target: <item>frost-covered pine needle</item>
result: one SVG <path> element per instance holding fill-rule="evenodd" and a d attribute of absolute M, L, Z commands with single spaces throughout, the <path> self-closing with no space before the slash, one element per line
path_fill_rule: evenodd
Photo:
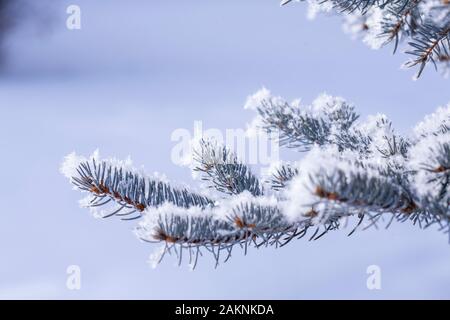
<path fill-rule="evenodd" d="M 134 233 L 144 242 L 163 244 L 150 260 L 153 266 L 169 255 L 175 256 L 179 265 L 186 259 L 194 269 L 203 255 L 209 253 L 214 257 L 215 265 L 230 259 L 235 248 L 240 248 L 245 254 L 250 248 L 283 247 L 295 239 L 306 237 L 311 240 L 317 240 L 333 230 L 339 229 L 342 221 L 354 216 L 358 221 L 349 234 L 374 226 L 386 220 L 388 226 L 394 221 L 410 221 L 424 228 L 434 224 L 447 231 L 450 218 L 450 104 L 439 108 L 417 125 L 411 136 L 405 137 L 396 133 L 393 125 L 385 115 L 377 115 L 361 120 L 353 105 L 342 98 L 323 94 L 308 105 L 295 100 L 290 103 L 280 97 L 273 97 L 268 89 L 263 89 L 248 98 L 246 108 L 256 112 L 256 121 L 260 130 L 280 132 L 279 144 L 307 153 L 294 162 L 274 162 L 266 177 L 260 178 L 229 149 L 210 140 L 200 140 L 196 150 L 193 168 L 214 192 L 206 195 L 173 185 L 168 181 L 133 168 L 131 160 L 101 159 L 98 152 L 87 158 L 71 154 L 65 158 L 61 171 L 76 188 L 88 195 L 81 204 L 92 209 L 96 215 L 104 218 L 115 217 L 125 220 L 141 219 Z"/>

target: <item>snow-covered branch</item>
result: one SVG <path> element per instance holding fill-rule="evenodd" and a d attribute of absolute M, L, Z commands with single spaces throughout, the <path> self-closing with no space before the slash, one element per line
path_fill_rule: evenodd
<path fill-rule="evenodd" d="M 259 180 L 251 171 L 249 167 L 238 160 L 237 156 L 225 146 L 219 146 L 215 141 L 204 140 L 199 143 L 198 149 L 194 151 L 195 155 L 194 160 L 196 164 L 193 170 L 201 173 L 203 181 L 209 181 L 209 187 L 214 188 L 220 192 L 228 194 L 239 194 L 244 191 L 248 191 L 255 196 L 263 194 L 263 189 Z"/>
<path fill-rule="evenodd" d="M 290 103 L 279 97 L 272 96 L 268 90 L 264 89 L 249 97 L 245 107 L 256 111 L 256 117 L 252 124 L 265 131 L 280 130 L 280 144 L 307 153 L 295 162 L 275 162 L 267 180 L 260 179 L 226 147 L 218 145 L 214 141 L 201 140 L 193 156 L 193 168 L 209 186 L 219 192 L 206 195 L 175 187 L 158 177 L 147 176 L 142 171 L 134 169 L 129 161 L 100 160 L 97 153 L 89 158 L 78 157 L 74 153 L 66 157 L 62 171 L 76 188 L 88 194 L 88 198 L 81 203 L 92 208 L 101 208 L 113 204 L 109 212 L 100 212 L 101 217 L 119 216 L 125 219 L 142 218 L 136 230 L 137 237 L 146 242 L 162 243 L 162 250 L 152 258 L 158 263 L 166 253 L 175 253 L 180 261 L 187 257 L 194 268 L 202 252 L 211 252 L 217 262 L 230 259 L 233 248 L 241 247 L 245 250 L 251 247 L 272 246 L 282 247 L 292 240 L 309 234 L 311 239 L 318 239 L 331 230 L 339 229 L 342 218 L 353 216 L 359 219 L 355 229 L 365 220 L 370 225 L 375 224 L 384 216 L 401 221 L 410 220 L 424 227 L 436 223 L 447 229 L 450 215 L 450 104 L 441 108 L 417 125 L 412 136 L 404 137 L 396 133 L 391 122 L 383 115 L 370 116 L 366 121 L 361 121 L 353 106 L 340 97 L 321 95 L 310 105 L 303 105 L 297 100 Z"/>
<path fill-rule="evenodd" d="M 114 216 L 118 216 L 125 220 L 140 218 L 147 208 L 157 206 L 166 203 L 171 203 L 179 207 L 188 208 L 192 206 L 205 207 L 213 205 L 213 201 L 205 196 L 191 192 L 184 188 L 173 188 L 170 184 L 159 177 L 151 177 L 132 167 L 131 160 L 121 161 L 114 159 L 100 160 L 98 150 L 93 155 L 87 158 L 72 153 L 65 158 L 61 171 L 77 189 L 89 195 L 79 203 L 83 206 L 91 208 L 94 214 L 99 217 L 106 218 Z M 108 210 L 99 210 L 99 208 L 109 206 Z"/>
<path fill-rule="evenodd" d="M 318 12 L 339 13 L 344 15 L 344 30 L 353 36 L 361 38 L 369 46 L 375 50 L 393 42 L 393 48 L 394 54 L 401 43 L 406 42 L 406 53 L 413 57 L 403 65 L 408 68 L 418 66 L 415 78 L 419 78 L 427 64 L 432 64 L 446 76 L 450 73 L 450 2 L 445 0 L 326 0 L 308 0 L 309 8 L 309 17 L 314 18 Z M 283 5 L 300 0 L 293 1 L 281 1 Z"/>

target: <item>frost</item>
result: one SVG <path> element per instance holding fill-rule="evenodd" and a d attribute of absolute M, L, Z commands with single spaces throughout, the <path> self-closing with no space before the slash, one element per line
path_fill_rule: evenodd
<path fill-rule="evenodd" d="M 65 157 L 63 162 L 60 168 L 60 172 L 67 178 L 71 179 L 73 177 L 77 175 L 77 167 L 78 167 L 80 163 L 87 161 L 89 159 L 95 159 L 97 162 L 99 158 L 99 149 L 95 150 L 93 154 L 88 158 L 82 156 L 78 156 L 74 151 Z"/>
<path fill-rule="evenodd" d="M 154 172 L 151 174 L 146 173 L 144 166 L 137 168 L 133 166 L 133 161 L 129 155 L 125 160 L 121 160 L 116 158 L 111 158 L 101 159 L 99 150 L 97 149 L 88 157 L 79 156 L 74 152 L 66 156 L 60 168 L 60 172 L 67 178 L 71 179 L 78 175 L 77 168 L 81 163 L 86 162 L 90 162 L 94 161 L 98 164 L 102 162 L 102 163 L 106 163 L 113 167 L 121 168 L 132 173 L 140 175 L 141 177 L 151 179 L 156 181 L 168 183 L 169 181 L 166 175 L 156 172 Z"/>
<path fill-rule="evenodd" d="M 175 252 L 181 258 L 183 250 L 196 254 L 206 247 L 218 261 L 219 251 L 228 251 L 234 246 L 278 245 L 300 235 L 310 227 L 317 230 L 338 228 L 341 218 L 354 216 L 363 219 L 367 214 L 371 219 L 387 213 L 400 220 L 413 218 L 421 222 L 449 222 L 448 206 L 450 199 L 450 104 L 439 108 L 415 127 L 413 139 L 397 135 L 390 120 L 383 113 L 371 116 L 361 123 L 353 107 L 340 97 L 322 94 L 309 105 L 302 105 L 298 99 L 289 104 L 279 97 L 273 97 L 266 88 L 249 98 L 252 109 L 258 109 L 259 118 L 265 130 L 279 129 L 292 147 L 300 151 L 309 151 L 303 156 L 297 156 L 293 162 L 273 161 L 265 176 L 257 177 L 249 172 L 249 168 L 224 146 L 214 141 L 198 141 L 193 155 L 199 169 L 204 168 L 203 180 L 208 181 L 211 192 L 207 198 L 191 193 L 188 188 L 175 190 L 168 184 L 158 184 L 145 196 L 147 185 L 135 182 L 146 175 L 108 176 L 105 184 L 92 174 L 80 183 L 74 179 L 81 175 L 76 169 L 84 161 L 110 164 L 134 173 L 139 171 L 131 167 L 131 160 L 122 161 L 115 159 L 100 160 L 98 151 L 88 158 L 78 156 L 74 153 L 67 156 L 60 171 L 88 195 L 79 205 L 90 207 L 95 217 L 118 216 L 122 218 L 141 218 L 135 233 L 141 240 L 151 242 L 164 242 L 165 246 L 152 255 L 149 262 L 155 266 L 167 252 Z M 228 171 L 210 170 L 218 164 L 234 164 L 238 169 Z M 102 208 L 116 206 L 111 214 Z M 267 179 L 264 188 L 260 179 Z M 121 193 L 115 194 L 116 186 Z M 166 179 L 157 174 L 157 179 Z"/>
<path fill-rule="evenodd" d="M 312 109 L 314 113 L 319 115 L 328 114 L 333 112 L 341 108 L 341 106 L 345 103 L 344 99 L 340 97 L 336 97 L 329 95 L 325 93 L 321 93 L 313 102 L 312 105 Z"/>
<path fill-rule="evenodd" d="M 264 87 L 252 95 L 248 97 L 244 106 L 244 109 L 256 110 L 261 104 L 265 101 L 271 100 L 272 98 L 271 92 Z"/>
<path fill-rule="evenodd" d="M 410 150 L 411 158 L 409 162 L 409 168 L 412 170 L 417 172 L 414 178 L 414 186 L 417 194 L 423 197 L 438 198 L 442 191 L 440 187 L 440 181 L 436 180 L 437 176 L 445 174 L 444 170 L 441 174 L 439 171 L 450 168 L 450 154 L 448 154 L 450 147 L 450 134 L 448 133 L 436 136 L 434 135 L 429 135 L 422 139 Z"/>
<path fill-rule="evenodd" d="M 318 0 L 308 0 L 308 5 L 307 18 L 311 20 L 315 19 L 319 13 L 328 13 L 332 11 L 333 9 L 333 5 L 331 1 L 325 2 Z"/>
<path fill-rule="evenodd" d="M 343 28 L 344 32 L 349 34 L 353 38 L 359 38 L 369 47 L 376 50 L 390 43 L 395 43 L 394 53 L 402 42 L 406 48 L 405 52 L 412 58 L 401 66 L 404 68 L 418 67 L 419 72 L 412 78 L 416 80 L 421 75 L 424 67 L 428 64 L 433 64 L 445 78 L 450 75 L 449 39 L 450 6 L 447 0 L 393 1 L 395 0 L 381 1 L 313 0 L 305 0 L 308 4 L 307 15 L 308 19 L 315 19 L 319 13 L 335 13 L 344 15 Z M 282 0 L 282 5 L 300 1 Z"/>
<path fill-rule="evenodd" d="M 256 138 L 260 136 L 262 131 L 263 132 L 264 132 L 263 127 L 263 122 L 261 117 L 259 116 L 257 116 L 248 124 L 245 132 L 246 137 L 251 138 Z"/>
<path fill-rule="evenodd" d="M 314 147 L 302 161 L 300 161 L 298 167 L 301 168 L 301 173 L 294 178 L 284 192 L 283 196 L 286 200 L 282 204 L 282 211 L 290 221 L 299 221 L 307 219 L 306 214 L 311 211 L 313 206 L 320 202 L 320 198 L 314 194 L 315 186 L 311 184 L 311 176 L 318 172 L 322 172 L 330 170 L 335 170 L 337 164 L 340 163 L 338 160 L 340 156 L 337 147 L 332 147 L 325 149 L 325 150 L 319 147 Z"/>
<path fill-rule="evenodd" d="M 288 162 L 280 160 L 278 160 L 272 162 L 269 167 L 264 170 L 264 173 L 263 178 L 266 180 L 270 180 L 273 176 L 277 174 L 279 170 L 283 168 L 283 166 L 286 166 L 294 168 L 298 168 L 299 166 L 299 162 Z"/>
<path fill-rule="evenodd" d="M 379 8 L 373 8 L 367 13 L 368 17 L 366 21 L 367 32 L 363 38 L 363 42 L 371 48 L 374 49 L 379 49 L 382 47 L 386 40 L 384 37 L 380 37 L 380 34 L 382 34 L 382 22 L 385 17 L 383 14 L 383 10 Z"/>
<path fill-rule="evenodd" d="M 164 245 L 162 245 L 151 254 L 148 260 L 148 262 L 153 269 L 154 269 L 158 266 L 161 261 L 163 257 L 166 252 L 166 246 Z"/>
<path fill-rule="evenodd" d="M 368 29 L 367 22 L 367 15 L 363 15 L 359 13 L 348 13 L 344 18 L 343 28 L 344 32 L 348 34 L 354 39 L 364 36 Z"/>
<path fill-rule="evenodd" d="M 445 23 L 446 19 L 448 16 L 450 12 L 450 7 L 447 2 L 447 6 L 446 8 L 443 0 L 426 0 L 428 1 L 423 1 L 419 2 L 418 6 L 422 12 L 424 16 L 429 17 L 429 19 L 439 24 Z"/>
<path fill-rule="evenodd" d="M 218 201 L 217 206 L 214 212 L 216 216 L 225 219 L 229 216 L 232 211 L 238 207 L 247 204 L 252 204 L 260 206 L 276 206 L 278 202 L 276 197 L 272 195 L 273 196 L 261 196 L 255 197 L 249 191 L 245 191 L 233 197 L 225 199 Z"/>
<path fill-rule="evenodd" d="M 414 133 L 416 138 L 420 138 L 431 133 L 443 132 L 441 131 L 446 128 L 450 128 L 450 102 L 447 106 L 439 107 L 435 112 L 431 114 L 426 116 L 424 120 L 417 125 L 414 129 Z"/>
<path fill-rule="evenodd" d="M 395 164 L 400 167 L 405 162 L 404 156 L 401 152 L 400 148 L 402 142 L 400 137 L 396 135 L 392 127 L 392 124 L 385 114 L 378 114 L 376 115 L 368 116 L 366 121 L 357 125 L 355 129 L 370 138 L 370 142 L 368 149 L 370 156 L 366 160 L 368 164 L 384 167 Z M 397 150 L 393 148 L 397 146 Z"/>
<path fill-rule="evenodd" d="M 336 197 L 340 194 L 351 194 L 358 190 L 370 192 L 370 183 L 377 182 L 380 186 L 390 183 L 389 179 L 380 175 L 379 171 L 376 167 L 368 166 L 363 167 L 355 164 L 361 161 L 360 156 L 355 152 L 350 151 L 346 152 L 340 152 L 336 146 L 331 146 L 325 148 L 317 147 L 313 148 L 303 160 L 299 162 L 300 173 L 290 183 L 283 194 L 282 211 L 290 221 L 297 222 L 310 219 L 313 224 L 323 223 L 338 213 L 346 215 L 351 215 L 355 213 L 355 205 L 351 203 L 342 202 L 334 198 L 334 190 L 342 190 L 337 192 Z M 333 193 L 332 199 L 322 193 L 329 192 Z M 311 212 L 315 212 L 317 216 L 311 218 Z M 353 181 L 359 181 L 358 184 L 353 184 Z M 361 200 L 364 196 L 359 195 Z M 358 189 L 347 189 L 356 187 Z M 367 199 L 372 199 L 369 195 Z"/>

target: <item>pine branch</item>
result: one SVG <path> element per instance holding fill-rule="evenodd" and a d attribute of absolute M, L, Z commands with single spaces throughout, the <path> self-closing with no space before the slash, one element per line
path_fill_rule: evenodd
<path fill-rule="evenodd" d="M 414 49 L 406 52 L 416 57 L 416 58 L 408 62 L 404 65 L 407 67 L 411 67 L 419 65 L 419 69 L 416 76 L 418 78 L 422 73 L 426 65 L 431 61 L 437 70 L 437 63 L 442 62 L 446 62 L 450 56 L 450 23 L 446 26 L 440 27 L 430 24 L 423 24 L 417 31 L 417 36 L 413 37 L 413 41 L 408 44 Z"/>
<path fill-rule="evenodd" d="M 358 11 L 364 14 L 370 9 L 374 7 L 383 9 L 391 5 L 395 5 L 401 10 L 409 5 L 413 0 L 332 0 L 334 6 L 338 8 L 341 12 L 351 12 Z"/>
<path fill-rule="evenodd" d="M 321 9 L 327 12 L 333 7 L 335 13 L 344 14 L 346 21 L 346 30 L 362 37 L 364 42 L 374 49 L 378 49 L 392 42 L 394 54 L 404 39 L 410 48 L 406 50 L 407 54 L 414 56 L 412 60 L 407 61 L 403 66 L 407 68 L 418 67 L 415 79 L 420 78 L 427 64 L 431 63 L 445 75 L 450 74 L 450 34 L 450 3 L 445 0 L 387 0 L 383 1 L 373 0 L 328 0 L 322 1 L 318 0 L 312 4 L 314 10 Z M 283 1 L 282 6 L 292 1 Z"/>
<path fill-rule="evenodd" d="M 212 206 L 214 202 L 210 199 L 204 196 L 198 194 L 192 193 L 186 189 L 176 189 L 172 187 L 167 183 L 146 176 L 138 172 L 129 165 L 124 162 L 113 160 L 99 160 L 98 155 L 95 154 L 89 159 L 78 157 L 74 154 L 67 156 L 62 168 L 62 172 L 68 177 L 75 188 L 83 192 L 87 192 L 89 196 L 83 203 L 86 207 L 93 208 L 97 208 L 105 206 L 111 203 L 114 205 L 110 212 L 105 214 L 100 214 L 104 218 L 115 216 L 121 217 L 124 220 L 130 220 L 139 218 L 149 207 L 156 207 L 164 203 L 168 202 L 181 207 L 188 208 L 192 206 L 198 206 L 203 207 Z"/>
<path fill-rule="evenodd" d="M 125 219 L 143 218 L 135 232 L 142 241 L 163 244 L 162 251 L 153 258 L 159 263 L 166 253 L 175 253 L 181 263 L 185 256 L 194 268 L 203 252 L 212 252 L 216 263 L 229 260 L 234 248 L 250 249 L 266 246 L 284 247 L 294 239 L 309 236 L 309 240 L 316 240 L 333 230 L 339 230 L 342 218 L 354 217 L 359 220 L 351 234 L 366 222 L 365 228 L 378 224 L 384 216 L 390 217 L 390 221 L 410 221 L 422 227 L 438 224 L 442 230 L 449 231 L 450 212 L 450 105 L 440 108 L 415 127 L 413 137 L 404 137 L 395 133 L 392 123 L 383 115 L 369 117 L 367 121 L 360 121 L 353 107 L 341 98 L 322 95 L 309 106 L 303 106 L 296 102 L 287 103 L 279 97 L 273 97 L 265 88 L 247 99 L 246 107 L 255 110 L 257 114 L 256 124 L 269 131 L 281 130 L 281 144 L 307 152 L 298 162 L 277 164 L 272 171 L 269 190 L 264 190 L 259 180 L 246 165 L 240 162 L 232 151 L 211 141 L 202 141 L 195 155 L 196 169 L 210 186 L 224 194 L 215 198 L 207 197 L 182 188 L 174 188 L 168 183 L 146 175 L 132 168 L 130 163 L 113 160 L 102 160 L 96 155 L 88 159 L 71 155 L 67 157 L 62 170 L 76 188 L 90 195 L 87 205 L 95 208 L 114 203 L 113 211 L 101 217 L 119 216 Z"/>
<path fill-rule="evenodd" d="M 210 182 L 210 187 L 227 194 L 236 195 L 248 190 L 253 196 L 263 195 L 263 189 L 257 177 L 253 175 L 249 167 L 238 160 L 236 155 L 225 146 L 218 146 L 215 142 L 202 140 L 199 149 L 195 151 L 195 161 L 198 163 L 194 170 L 202 173 L 202 180 Z"/>
<path fill-rule="evenodd" d="M 396 180 L 386 175 L 382 174 L 382 171 L 374 172 L 369 168 L 364 168 L 363 164 L 352 163 L 350 167 L 345 170 L 341 168 L 335 168 L 332 172 L 325 174 L 318 172 L 309 173 L 312 184 L 316 186 L 313 191 L 316 196 L 324 200 L 331 201 L 333 205 L 331 211 L 334 213 L 341 211 L 344 213 L 353 210 L 359 210 L 375 212 L 379 212 L 400 213 L 409 214 L 417 210 L 417 206 L 409 193 L 399 186 Z M 353 166 L 362 166 L 354 170 Z"/>
<path fill-rule="evenodd" d="M 382 38 L 385 37 L 387 38 L 383 45 L 386 45 L 393 41 L 394 43 L 394 47 L 393 52 L 396 53 L 400 41 L 403 34 L 406 36 L 414 35 L 420 23 L 419 21 L 420 17 L 420 11 L 418 7 L 422 0 L 413 0 L 406 3 L 395 3 L 386 8 L 387 14 L 380 23 L 382 32 L 378 36 Z"/>
<path fill-rule="evenodd" d="M 314 145 L 318 145 L 322 146 L 332 144 L 336 144 L 342 149 L 356 149 L 360 147 L 359 143 L 362 138 L 349 133 L 351 127 L 358 118 L 358 116 L 354 111 L 354 107 L 348 104 L 341 98 L 336 98 L 325 95 L 321 95 L 309 108 L 301 108 L 296 103 L 290 104 L 278 98 L 268 96 L 257 101 L 258 97 L 252 97 L 252 108 L 257 110 L 260 116 L 260 127 L 267 132 L 277 131 L 280 135 L 280 145 L 307 151 Z"/>
<path fill-rule="evenodd" d="M 279 191 L 287 186 L 292 179 L 300 173 L 300 171 L 295 165 L 289 164 L 281 164 L 275 168 L 271 174 L 270 178 L 268 182 L 270 183 L 272 189 L 276 191 Z"/>
<path fill-rule="evenodd" d="M 412 1 L 410 0 L 329 0 L 333 6 L 344 12 L 352 12 L 354 11 L 367 12 L 370 8 L 375 7 L 383 8 L 390 4 L 402 5 L 400 6 L 405 7 Z M 283 6 L 288 4 L 294 0 L 282 0 L 280 5 Z M 297 3 L 300 0 L 296 0 Z"/>

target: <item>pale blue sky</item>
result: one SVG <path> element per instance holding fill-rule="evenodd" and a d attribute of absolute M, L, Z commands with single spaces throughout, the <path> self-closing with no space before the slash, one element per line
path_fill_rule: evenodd
<path fill-rule="evenodd" d="M 214 271 L 212 258 L 203 258 L 194 272 L 174 266 L 175 259 L 168 259 L 154 271 L 145 261 L 156 247 L 138 242 L 131 231 L 135 223 L 96 220 L 76 203 L 81 194 L 73 191 L 58 169 L 63 157 L 72 150 L 87 155 L 98 147 L 105 156 L 132 157 L 135 163 L 153 171 L 165 172 L 171 180 L 191 183 L 189 171 L 171 164 L 171 133 L 178 128 L 192 129 L 195 120 L 201 120 L 208 128 L 243 128 L 253 115 L 242 109 L 246 97 L 263 86 L 288 99 L 301 97 L 308 102 L 323 91 L 345 97 L 356 104 L 363 115 L 381 112 L 387 114 L 402 132 L 406 132 L 426 114 L 450 100 L 449 82 L 429 68 L 419 81 L 411 81 L 413 71 L 401 71 L 399 66 L 407 58 L 402 53 L 392 57 L 391 50 L 373 51 L 342 33 L 339 18 L 321 18 L 312 22 L 307 20 L 305 6 L 301 4 L 280 8 L 277 0 L 214 1 L 203 0 L 102 1 L 98 0 L 48 1 L 39 8 L 50 21 L 28 15 L 22 26 L 6 40 L 7 65 L 0 77 L 0 128 L 2 221 L 0 225 L 0 298 L 237 298 L 370 298 L 450 298 L 450 249 L 447 236 L 435 230 L 421 231 L 409 224 L 395 225 L 389 230 L 369 230 L 347 238 L 345 232 L 334 232 L 316 242 L 298 241 L 280 250 L 252 250 L 246 258 L 238 250 L 231 261 Z M 66 6 L 77 3 L 82 9 L 82 30 L 70 31 L 65 28 Z M 79 264 L 82 271 L 82 290 L 73 292 L 66 289 L 66 267 Z M 366 287 L 368 265 L 380 265 L 382 272 L 382 291 L 369 291 Z"/>

